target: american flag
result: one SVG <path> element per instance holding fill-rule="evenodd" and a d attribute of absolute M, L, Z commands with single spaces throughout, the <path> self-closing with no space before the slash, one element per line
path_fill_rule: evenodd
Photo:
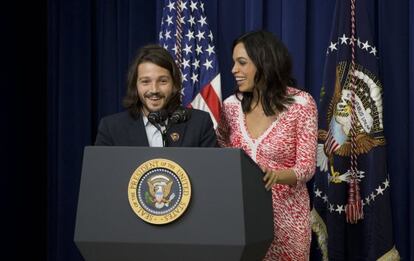
<path fill-rule="evenodd" d="M 208 25 L 203 2 L 198 0 L 189 0 L 185 1 L 179 0 L 166 0 L 164 5 L 159 36 L 159 43 L 172 54 L 181 70 L 183 78 L 182 102 L 183 106 L 195 108 L 209 112 L 215 127 L 217 126 L 222 100 L 219 67 L 215 47 L 213 42 L 214 38 L 211 30 Z"/>

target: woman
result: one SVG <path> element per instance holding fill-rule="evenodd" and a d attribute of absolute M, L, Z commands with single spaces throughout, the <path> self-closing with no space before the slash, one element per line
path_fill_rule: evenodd
<path fill-rule="evenodd" d="M 241 148 L 259 165 L 265 174 L 263 180 L 266 189 L 272 191 L 274 215 L 274 239 L 266 255 L 264 260 L 308 260 L 309 256 L 311 236 L 310 218 L 310 202 L 306 182 L 314 176 L 317 144 L 317 109 L 314 99 L 307 93 L 292 87 L 294 80 L 291 75 L 292 67 L 291 59 L 287 49 L 277 38 L 267 31 L 255 31 L 243 35 L 236 39 L 233 45 L 233 57 L 234 65 L 232 69 L 238 88 L 235 94 L 227 98 L 223 103 L 221 120 L 217 130 L 218 141 L 220 146 Z"/>

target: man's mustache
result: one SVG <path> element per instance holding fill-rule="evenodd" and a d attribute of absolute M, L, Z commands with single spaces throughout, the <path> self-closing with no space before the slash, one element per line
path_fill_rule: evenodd
<path fill-rule="evenodd" d="M 160 94 L 162 93 L 156 92 L 147 92 L 149 93 L 145 93 L 144 97 L 147 98 L 164 98 L 164 95 Z"/>

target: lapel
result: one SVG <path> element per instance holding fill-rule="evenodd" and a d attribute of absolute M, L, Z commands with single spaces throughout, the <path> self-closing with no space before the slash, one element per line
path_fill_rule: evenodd
<path fill-rule="evenodd" d="M 171 147 L 177 147 L 182 146 L 184 138 L 185 129 L 187 125 L 186 123 L 182 123 L 180 124 L 176 124 L 172 126 L 171 127 L 168 131 L 167 134 L 168 146 Z"/>
<path fill-rule="evenodd" d="M 132 120 L 129 130 L 128 137 L 129 137 L 131 146 L 144 146 L 148 147 L 149 145 L 148 139 L 146 134 L 145 127 L 143 122 L 142 115 L 140 115 L 137 120 L 133 119 Z"/>

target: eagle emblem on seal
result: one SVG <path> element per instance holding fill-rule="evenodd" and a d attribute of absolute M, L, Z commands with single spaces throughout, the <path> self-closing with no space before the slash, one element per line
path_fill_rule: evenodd
<path fill-rule="evenodd" d="M 153 204 L 155 208 L 160 209 L 164 207 L 168 207 L 170 202 L 174 199 L 175 195 L 174 193 L 171 193 L 171 190 L 173 182 L 170 178 L 164 175 L 157 175 L 147 180 L 149 196 L 148 194 L 147 197 L 147 201 L 148 201 Z"/>

